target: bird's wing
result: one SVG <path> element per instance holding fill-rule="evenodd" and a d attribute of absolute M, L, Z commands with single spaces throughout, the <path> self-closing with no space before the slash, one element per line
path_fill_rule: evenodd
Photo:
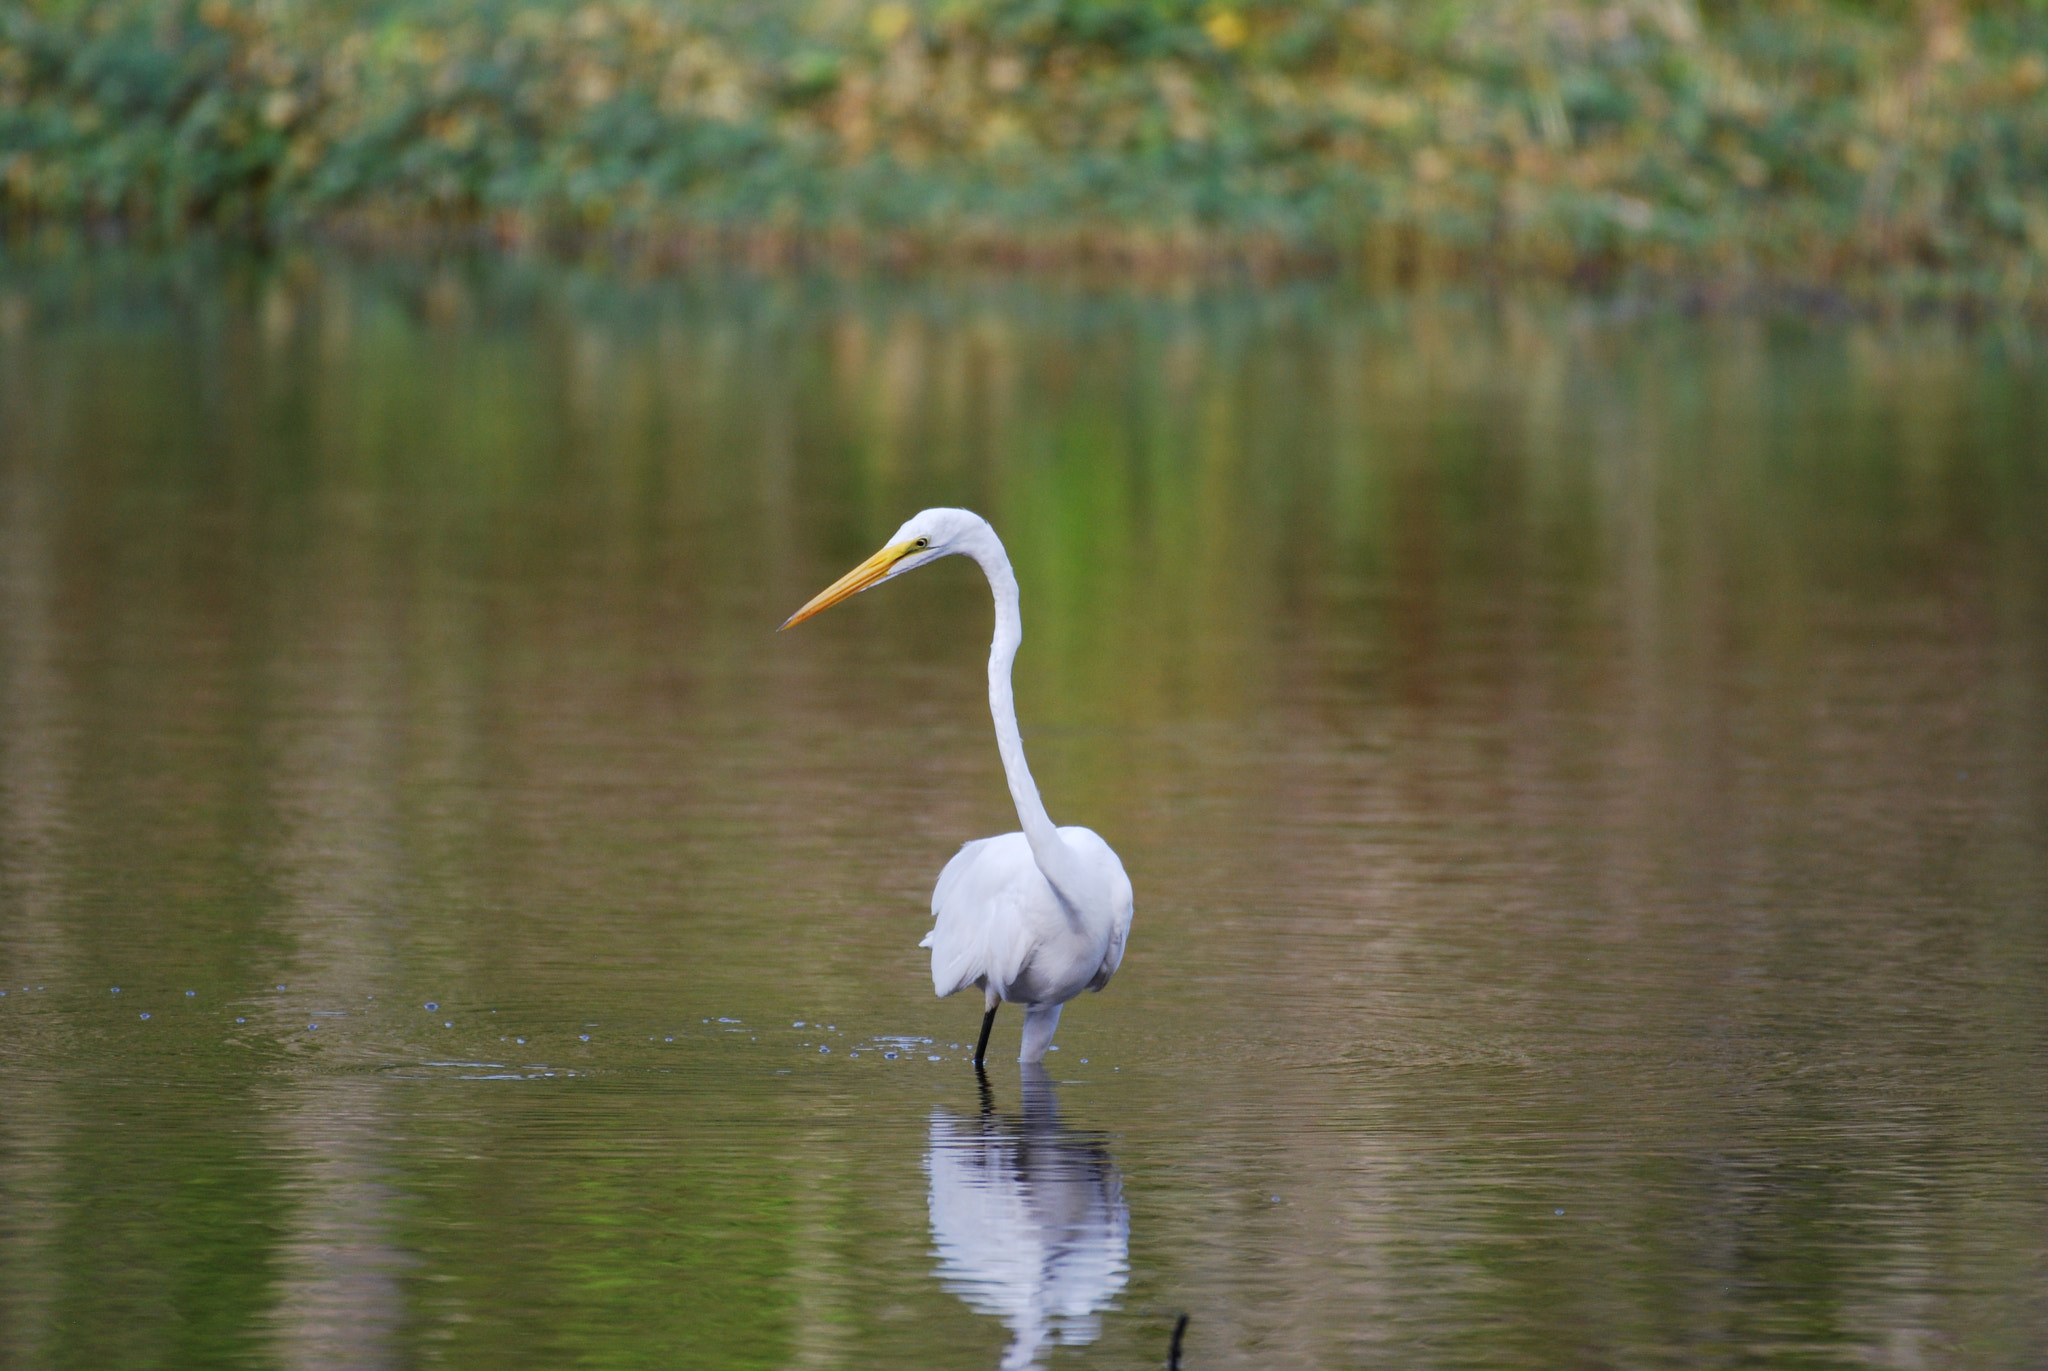
<path fill-rule="evenodd" d="M 1106 986 L 1119 968 L 1127 939 L 1130 919 L 1127 914 L 1112 930 L 1109 945 L 1101 966 L 1089 983 L 1089 990 L 1100 991 Z"/>
<path fill-rule="evenodd" d="M 989 845 L 998 842 L 999 838 L 986 838 L 967 842 L 943 868 L 933 893 L 931 907 L 934 920 L 938 918 L 943 908 L 965 874 Z M 919 946 L 930 947 L 933 934 L 928 934 Z"/>
<path fill-rule="evenodd" d="M 933 896 L 934 926 L 919 945 L 931 949 L 934 991 L 943 998 L 983 978 L 1000 987 L 1015 983 L 1031 951 L 1032 939 L 1024 905 L 1034 891 L 1042 891 L 1044 900 L 1053 898 L 1038 871 L 1023 833 L 1013 833 L 967 843 L 942 872 Z"/>
<path fill-rule="evenodd" d="M 1087 836 L 1093 840 L 1093 860 L 1101 865 L 1103 877 L 1110 890 L 1112 920 L 1107 949 L 1099 969 L 1089 983 L 1089 988 L 1098 991 L 1104 988 L 1120 966 L 1134 915 L 1134 892 L 1120 860 L 1106 842 L 1091 832 Z"/>

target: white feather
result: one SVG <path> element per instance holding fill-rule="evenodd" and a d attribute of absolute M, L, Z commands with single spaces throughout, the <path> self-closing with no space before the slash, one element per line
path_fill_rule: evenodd
<path fill-rule="evenodd" d="M 935 926 L 919 945 L 931 949 L 934 991 L 942 998 L 974 985 L 994 993 L 998 1000 L 1028 1005 L 1058 1005 L 1088 989 L 1102 989 L 1119 966 L 1133 913 L 1132 889 L 1120 863 L 1106 842 L 1086 827 L 1065 827 L 1057 831 L 1091 884 L 1109 896 L 1075 911 L 1064 902 L 1043 873 L 1023 832 L 968 842 L 942 871 L 931 902 Z"/>

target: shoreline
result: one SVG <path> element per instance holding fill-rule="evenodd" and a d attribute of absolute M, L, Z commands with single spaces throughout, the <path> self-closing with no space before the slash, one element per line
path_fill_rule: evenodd
<path fill-rule="evenodd" d="M 412 223 L 340 216 L 275 235 L 197 231 L 155 241 L 119 225 L 40 225 L 30 234 L 0 222 L 0 272 L 123 258 L 171 261 L 192 256 L 284 262 L 296 255 L 333 256 L 367 264 L 471 259 L 597 267 L 646 281 L 730 272 L 753 278 L 814 277 L 852 281 L 976 280 L 1053 283 L 1064 289 L 1167 296 L 1197 291 L 1315 286 L 1395 299 L 1423 298 L 1438 292 L 1573 300 L 1628 312 L 1872 320 L 1947 318 L 1964 325 L 2002 321 L 2048 332 L 2048 286 L 2020 298 L 1960 273 L 1875 270 L 1845 281 L 1748 270 L 1655 269 L 1640 263 L 1586 263 L 1571 271 L 1545 270 L 1402 235 L 1353 251 L 1212 236 L 1204 242 L 1090 231 L 1018 241 L 992 237 L 936 239 L 912 234 L 807 233 L 779 227 L 539 232 L 478 224 Z"/>

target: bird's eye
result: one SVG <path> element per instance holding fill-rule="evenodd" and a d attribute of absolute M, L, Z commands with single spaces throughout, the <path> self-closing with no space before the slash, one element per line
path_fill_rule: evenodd
<path fill-rule="evenodd" d="M 922 549 L 928 547 L 930 540 L 928 537 L 921 537 L 913 541 L 913 547 L 916 549 Z"/>

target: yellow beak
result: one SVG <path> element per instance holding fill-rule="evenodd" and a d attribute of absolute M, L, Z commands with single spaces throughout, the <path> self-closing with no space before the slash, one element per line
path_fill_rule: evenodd
<path fill-rule="evenodd" d="M 885 577 L 898 561 L 917 549 L 911 540 L 884 547 L 813 598 L 782 624 L 777 631 L 790 627 L 868 588 Z"/>

